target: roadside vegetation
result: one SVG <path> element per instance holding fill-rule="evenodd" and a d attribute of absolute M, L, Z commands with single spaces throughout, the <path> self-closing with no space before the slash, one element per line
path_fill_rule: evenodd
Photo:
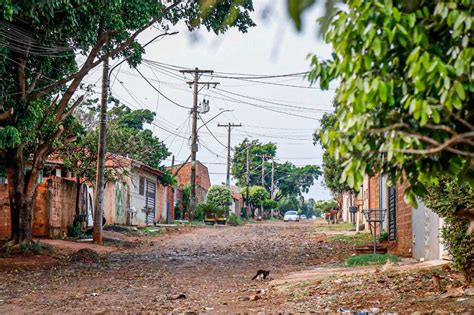
<path fill-rule="evenodd" d="M 351 267 L 363 266 L 372 265 L 381 265 L 385 264 L 389 262 L 395 263 L 401 260 L 398 256 L 390 254 L 362 254 L 364 255 L 359 255 L 348 257 L 345 262 L 345 265 Z"/>

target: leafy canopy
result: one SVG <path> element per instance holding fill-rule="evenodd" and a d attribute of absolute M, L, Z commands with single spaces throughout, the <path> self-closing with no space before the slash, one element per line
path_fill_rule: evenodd
<path fill-rule="evenodd" d="M 235 147 L 232 163 L 232 176 L 237 179 L 238 185 L 243 186 L 246 184 L 246 151 L 248 146 L 250 151 L 249 158 L 250 177 L 249 186 L 262 185 L 261 177 L 262 167 L 262 156 L 264 156 L 264 161 L 263 165 L 265 173 L 264 184 L 266 189 L 270 192 L 271 186 L 271 177 L 272 165 L 270 160 L 277 157 L 277 148 L 276 144 L 270 143 L 264 144 L 257 140 L 244 139 L 240 144 Z M 319 167 L 315 165 L 309 165 L 298 167 L 290 162 L 286 162 L 282 163 L 274 162 L 274 182 L 276 190 L 276 194 L 275 199 L 280 200 L 283 196 L 298 195 L 307 192 L 321 174 Z"/>
<path fill-rule="evenodd" d="M 328 32 L 324 36 L 325 41 L 331 45 L 334 51 L 332 60 L 320 61 L 314 54 L 311 58 L 312 69 L 308 77 L 314 84 L 317 80 L 322 88 L 328 88 L 330 82 L 337 80 L 341 83 L 336 91 L 336 121 L 333 129 L 320 132 L 321 141 L 336 160 L 344 162 L 341 180 L 351 187 L 359 187 L 362 182 L 364 173 L 379 172 L 389 174 L 394 183 L 399 179 L 408 181 L 405 196 L 410 203 L 416 204 L 416 197 L 426 193 L 426 186 L 436 183 L 438 177 L 445 174 L 458 178 L 460 182 L 474 185 L 474 151 L 473 70 L 472 2 L 468 0 L 447 1 L 418 1 L 412 6 L 403 1 L 358 1 L 346 1 L 346 6 L 331 16 Z"/>
<path fill-rule="evenodd" d="M 232 202 L 232 196 L 231 192 L 227 187 L 223 186 L 214 185 L 209 188 L 206 198 L 206 203 L 216 207 L 225 208 L 229 206 Z"/>

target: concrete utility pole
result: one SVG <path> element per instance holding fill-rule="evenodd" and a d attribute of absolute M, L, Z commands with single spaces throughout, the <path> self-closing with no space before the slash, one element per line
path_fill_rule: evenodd
<path fill-rule="evenodd" d="M 250 145 L 247 145 L 246 150 L 246 204 L 247 216 L 250 207 L 248 206 L 250 205 L 249 200 L 249 193 L 250 175 Z"/>
<path fill-rule="evenodd" d="M 109 62 L 108 58 L 105 58 L 103 64 L 102 90 L 101 94 L 100 115 L 99 135 L 98 146 L 98 158 L 97 163 L 96 184 L 94 208 L 95 208 L 93 234 L 93 241 L 98 244 L 102 244 L 102 229 L 104 196 L 105 174 L 105 165 L 106 143 L 106 133 L 107 111 L 107 101 L 109 82 Z"/>
<path fill-rule="evenodd" d="M 271 182 L 270 195 L 270 199 L 273 200 L 274 198 L 274 160 L 272 156 L 271 165 Z M 271 209 L 271 218 L 273 218 L 273 209 Z"/>
<path fill-rule="evenodd" d="M 197 201 L 196 198 L 196 157 L 198 149 L 197 142 L 198 138 L 197 131 L 197 116 L 199 85 L 207 85 L 208 88 L 211 85 L 216 86 L 219 82 L 207 82 L 199 81 L 200 77 L 203 73 L 208 73 L 212 74 L 214 70 L 201 70 L 197 67 L 193 70 L 180 70 L 181 73 L 189 73 L 194 75 L 194 80 L 186 82 L 188 85 L 193 86 L 194 91 L 193 96 L 193 106 L 191 111 L 192 115 L 191 157 L 191 163 L 190 204 L 189 219 L 192 220 L 194 215 L 195 210 Z"/>
<path fill-rule="evenodd" d="M 261 155 L 262 160 L 262 164 L 261 183 L 262 187 L 265 187 L 265 168 L 264 161 L 265 163 L 265 158 L 269 157 L 268 155 L 264 154 Z M 261 203 L 260 216 L 263 216 L 263 203 Z"/>
<path fill-rule="evenodd" d="M 234 127 L 240 127 L 243 125 L 239 123 L 239 124 L 228 123 L 226 124 L 218 124 L 218 127 L 224 127 L 228 128 L 228 134 L 227 153 L 227 165 L 226 182 L 226 186 L 229 190 L 230 188 L 230 177 L 231 151 L 231 129 Z"/>

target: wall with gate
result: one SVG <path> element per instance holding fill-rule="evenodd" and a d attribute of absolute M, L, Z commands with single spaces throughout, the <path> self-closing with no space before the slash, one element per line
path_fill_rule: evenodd
<path fill-rule="evenodd" d="M 33 222 L 32 230 L 33 236 L 40 237 L 58 237 L 67 235 L 67 225 L 73 223 L 75 212 L 77 186 L 76 182 L 59 177 L 54 176 L 46 179 L 43 183 L 38 184 L 38 191 L 35 208 L 33 212 L 32 222 Z M 8 238 L 11 234 L 11 211 L 9 206 L 8 189 L 8 184 L 0 184 L 0 239 Z"/>

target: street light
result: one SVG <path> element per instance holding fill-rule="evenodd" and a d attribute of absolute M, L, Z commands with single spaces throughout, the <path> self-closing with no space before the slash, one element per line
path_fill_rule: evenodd
<path fill-rule="evenodd" d="M 196 132 L 200 130 L 201 128 L 205 126 L 210 122 L 222 114 L 226 112 L 231 112 L 235 111 L 230 109 L 227 109 L 223 110 L 214 116 L 198 128 Z"/>

